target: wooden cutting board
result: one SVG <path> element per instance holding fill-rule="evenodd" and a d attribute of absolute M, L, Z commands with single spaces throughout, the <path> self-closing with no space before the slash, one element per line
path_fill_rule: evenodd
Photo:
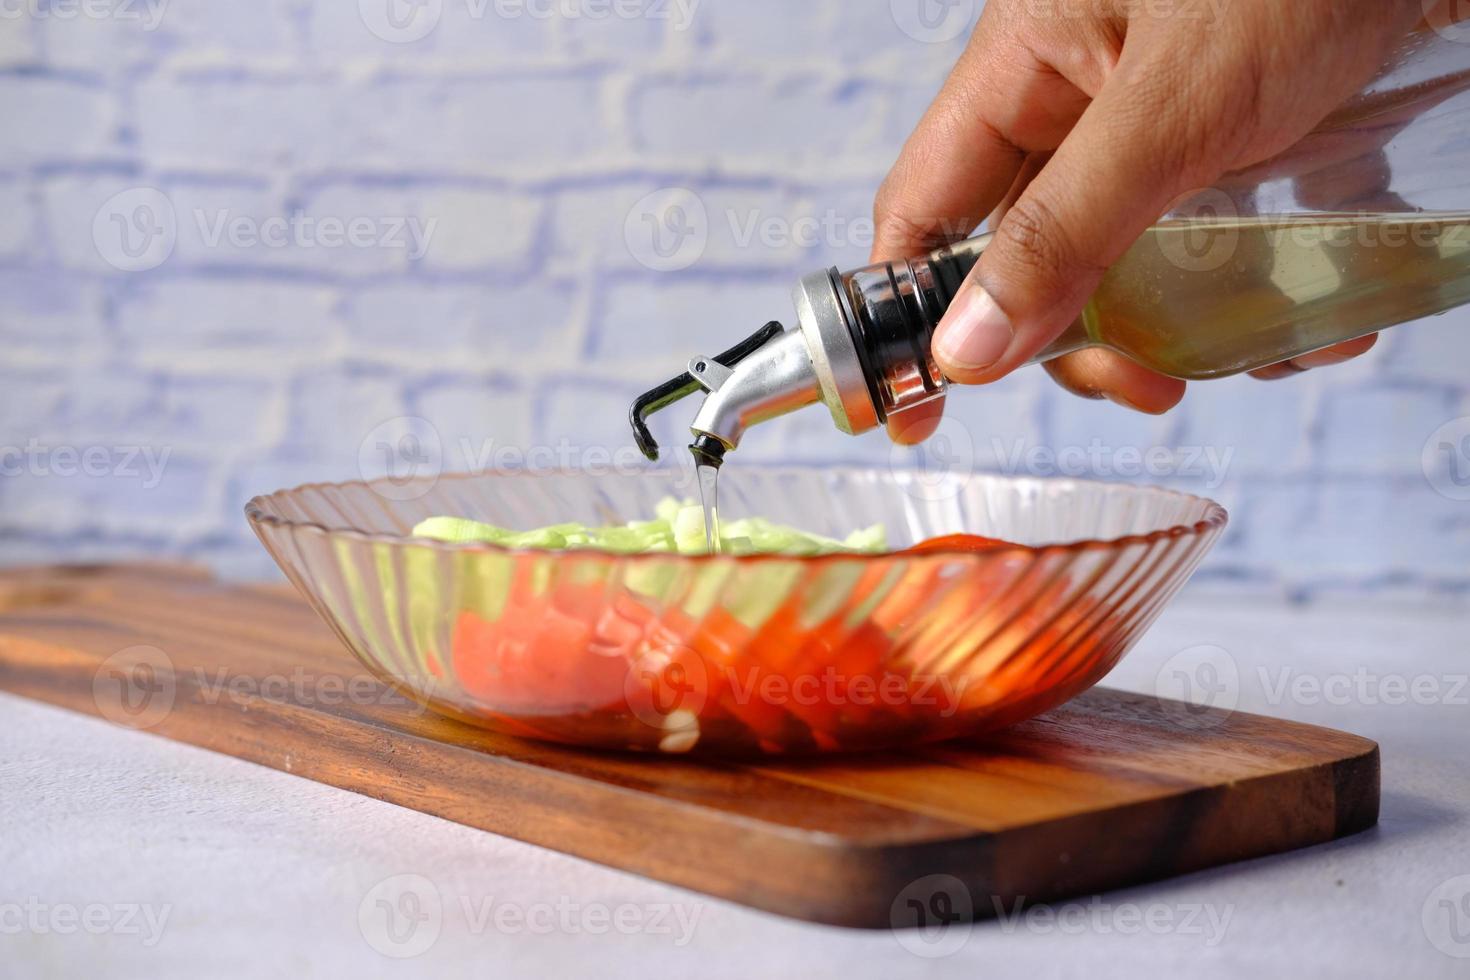
<path fill-rule="evenodd" d="M 1379 755 L 1374 742 L 1334 731 L 1246 714 L 1198 713 L 1177 703 L 1101 689 L 1001 734 L 891 754 L 825 760 L 715 764 L 668 758 L 590 753 L 493 734 L 425 712 L 369 678 L 301 599 L 285 588 L 224 586 L 195 568 L 155 565 L 13 570 L 0 575 L 0 688 L 445 818 L 784 915 L 840 925 L 882 927 L 993 915 L 1003 909 L 1126 885 L 1331 840 L 1373 826 L 1379 806 Z"/>

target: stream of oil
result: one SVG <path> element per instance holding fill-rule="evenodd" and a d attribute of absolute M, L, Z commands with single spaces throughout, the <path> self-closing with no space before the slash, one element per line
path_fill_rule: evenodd
<path fill-rule="evenodd" d="M 719 467 L 706 464 L 698 463 L 696 469 L 703 511 L 707 552 L 711 554 L 719 553 L 720 542 L 717 499 Z"/>

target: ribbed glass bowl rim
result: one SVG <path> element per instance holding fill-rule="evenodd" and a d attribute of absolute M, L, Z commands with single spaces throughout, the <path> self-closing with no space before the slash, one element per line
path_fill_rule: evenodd
<path fill-rule="evenodd" d="M 908 558 L 973 558 L 983 554 L 962 548 L 936 548 L 905 555 L 902 550 L 871 553 L 844 553 L 804 556 L 773 554 L 728 555 L 724 554 L 619 553 L 597 549 L 556 550 L 505 546 L 487 542 L 447 542 L 436 539 L 328 526 L 316 521 L 290 519 L 266 511 L 268 498 L 357 487 L 371 490 L 374 485 L 391 481 L 385 477 L 374 480 L 310 482 L 252 497 L 244 508 L 250 524 L 320 533 L 329 537 L 376 545 L 412 545 L 440 551 L 589 560 L 723 562 L 753 563 L 772 561 L 816 563 L 887 560 L 899 555 Z M 1224 527 L 1229 520 L 1225 507 L 1209 498 L 1163 487 L 1064 477 L 1034 477 L 984 473 L 970 478 L 1046 487 L 1092 487 L 1176 498 L 1205 505 L 1205 515 L 1195 522 L 1109 538 L 1088 538 L 1037 545 L 1010 544 L 999 546 L 983 555 L 1013 552 L 1112 550 L 1174 537 L 1196 537 Z M 773 476 L 815 474 L 848 477 L 874 477 L 892 481 L 903 475 L 920 476 L 921 470 L 846 466 L 801 467 L 797 466 L 753 466 L 749 468 Z M 499 478 L 533 480 L 549 477 L 593 477 L 575 470 L 538 471 L 489 469 L 478 472 L 440 475 L 435 481 Z M 670 469 L 648 471 L 648 475 L 679 473 Z"/>

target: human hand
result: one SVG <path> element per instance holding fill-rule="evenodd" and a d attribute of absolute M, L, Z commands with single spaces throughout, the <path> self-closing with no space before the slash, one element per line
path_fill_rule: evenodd
<path fill-rule="evenodd" d="M 1075 320 L 1107 270 L 1180 196 L 1289 149 L 1334 109 L 1365 86 L 1424 12 L 1420 0 L 1181 0 L 1169 7 L 1094 0 L 989 0 L 966 51 L 906 145 L 878 193 L 873 262 L 912 257 L 966 234 L 990 214 L 996 235 L 935 332 L 934 355 L 948 379 L 969 385 L 995 381 L 1027 362 Z M 1151 413 L 1168 411 L 1184 396 L 1185 382 L 1157 374 L 1114 352 L 1093 347 L 1049 362 L 1047 370 L 1067 389 Z M 1260 377 L 1277 377 L 1355 357 L 1373 346 L 1371 335 L 1255 372 Z M 890 434 L 899 442 L 920 442 L 936 428 L 943 404 L 935 401 L 890 421 Z"/>

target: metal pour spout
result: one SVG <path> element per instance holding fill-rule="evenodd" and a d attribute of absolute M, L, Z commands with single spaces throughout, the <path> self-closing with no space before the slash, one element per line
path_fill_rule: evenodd
<path fill-rule="evenodd" d="M 708 437 L 717 441 L 727 450 L 735 449 L 749 427 L 818 402 L 821 396 L 820 387 L 804 338 L 799 332 L 784 333 L 741 361 L 732 369 L 710 359 L 696 358 L 690 362 L 689 372 L 708 393 L 691 426 L 696 437 Z"/>
<path fill-rule="evenodd" d="M 799 329 L 788 331 L 775 321 L 724 354 L 690 359 L 687 372 L 642 395 L 632 406 L 632 422 L 639 446 L 651 460 L 659 453 L 645 422 L 646 416 L 702 389 L 707 394 L 692 426 L 695 459 L 716 467 L 726 451 L 734 449 L 751 426 L 819 402 L 826 405 L 838 430 L 855 435 L 873 429 L 897 414 L 941 395 L 946 385 L 929 350 L 932 332 L 955 290 L 983 249 L 984 240 L 975 240 L 912 262 L 878 265 L 844 274 L 835 269 L 816 272 L 799 281 L 793 295 Z"/>
<path fill-rule="evenodd" d="M 714 357 L 695 356 L 688 362 L 687 372 L 639 396 L 629 414 L 638 445 L 649 459 L 656 460 L 660 451 L 645 422 L 649 415 L 703 389 L 707 394 L 690 430 L 695 438 L 691 449 L 700 462 L 718 467 L 726 451 L 736 449 L 748 427 L 821 400 L 820 383 L 802 333 L 785 331 L 781 324 L 773 321 L 738 345 Z"/>

